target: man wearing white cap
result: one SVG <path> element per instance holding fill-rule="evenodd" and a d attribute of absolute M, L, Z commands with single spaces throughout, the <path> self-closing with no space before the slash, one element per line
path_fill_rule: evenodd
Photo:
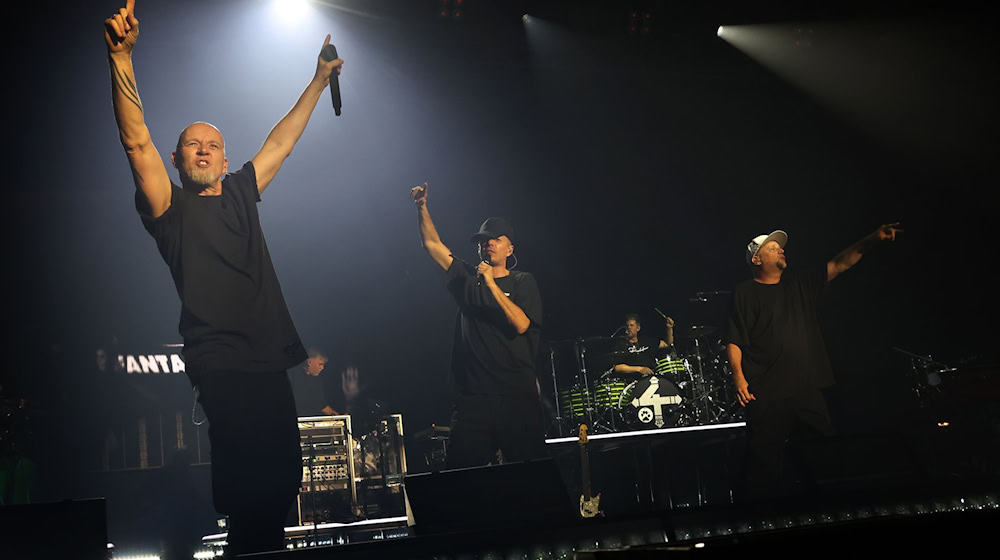
<path fill-rule="evenodd" d="M 819 326 L 817 311 L 827 283 L 857 263 L 868 249 L 883 241 L 893 241 L 900 230 L 898 222 L 882 226 L 843 251 L 823 266 L 786 273 L 787 263 L 784 249 L 789 236 L 782 230 L 755 237 L 746 247 L 746 261 L 752 270 L 752 278 L 738 285 L 734 291 L 727 336 L 728 357 L 740 404 L 747 408 L 749 433 L 746 472 L 746 497 L 751 500 L 773 496 L 780 490 L 780 456 L 785 441 L 798 423 L 819 435 L 832 435 L 834 431 L 826 404 L 820 389 L 833 385 L 833 375 Z"/>

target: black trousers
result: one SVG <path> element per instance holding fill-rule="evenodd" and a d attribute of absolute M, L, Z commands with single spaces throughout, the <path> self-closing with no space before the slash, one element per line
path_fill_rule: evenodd
<path fill-rule="evenodd" d="M 447 457 L 447 467 L 456 468 L 485 465 L 495 462 L 499 449 L 505 462 L 513 462 L 546 456 L 541 408 L 537 397 L 530 395 L 525 396 L 493 395 L 466 395 L 457 398 L 453 410 Z"/>
<path fill-rule="evenodd" d="M 787 496 L 791 481 L 783 474 L 782 457 L 787 439 L 802 432 L 805 436 L 830 436 L 835 434 L 823 393 L 817 388 L 801 389 L 791 396 L 772 399 L 762 394 L 748 404 L 748 435 L 745 474 L 744 498 L 751 502 Z"/>
<path fill-rule="evenodd" d="M 227 554 L 233 554 L 284 549 L 284 521 L 301 485 L 302 463 L 295 404 L 287 374 L 283 371 L 268 373 L 227 372 L 198 375 L 199 400 L 209 422 L 209 436 L 211 444 L 213 501 L 217 511 L 229 517 Z"/>

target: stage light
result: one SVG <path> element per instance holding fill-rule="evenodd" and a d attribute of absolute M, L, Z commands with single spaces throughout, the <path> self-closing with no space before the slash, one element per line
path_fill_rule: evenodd
<path fill-rule="evenodd" d="M 464 0 L 441 0 L 438 11 L 439 15 L 442 19 L 449 19 L 449 18 L 457 20 L 463 19 L 465 12 L 465 4 Z"/>
<path fill-rule="evenodd" d="M 633 9 L 630 14 L 629 23 L 629 34 L 639 34 L 648 35 L 652 30 L 652 24 L 654 17 L 653 13 L 649 11 L 641 11 L 637 9 Z"/>
<path fill-rule="evenodd" d="M 299 23 L 305 21 L 310 11 L 309 0 L 272 0 L 272 11 L 276 19 L 287 25 Z"/>
<path fill-rule="evenodd" d="M 722 37 L 724 28 L 723 26 L 719 26 L 717 30 L 717 35 L 718 37 Z"/>
<path fill-rule="evenodd" d="M 521 20 L 522 18 L 522 22 L 526 24 L 529 22 L 529 18 L 528 14 L 523 14 Z"/>

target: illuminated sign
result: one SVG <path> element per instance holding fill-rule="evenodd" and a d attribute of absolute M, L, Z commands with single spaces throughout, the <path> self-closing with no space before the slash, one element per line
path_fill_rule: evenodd
<path fill-rule="evenodd" d="M 119 354 L 117 357 L 119 368 L 127 374 L 170 374 L 185 373 L 185 364 L 181 355 L 176 353 L 168 354 Z"/>

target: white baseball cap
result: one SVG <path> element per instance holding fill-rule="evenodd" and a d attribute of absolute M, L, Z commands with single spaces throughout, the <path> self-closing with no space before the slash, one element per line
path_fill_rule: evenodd
<path fill-rule="evenodd" d="M 752 264 L 752 260 L 762 246 L 771 241 L 776 241 L 782 249 L 786 245 L 788 237 L 785 231 L 780 230 L 776 230 L 768 235 L 762 234 L 755 237 L 749 242 L 746 248 L 746 261 L 748 265 Z"/>

